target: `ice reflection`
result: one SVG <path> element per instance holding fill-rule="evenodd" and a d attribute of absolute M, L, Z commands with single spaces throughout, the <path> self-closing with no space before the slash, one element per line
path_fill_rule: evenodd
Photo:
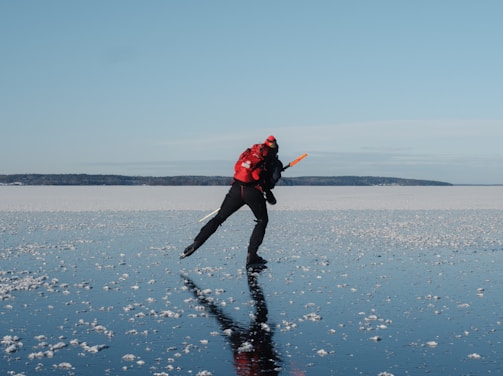
<path fill-rule="evenodd" d="M 248 327 L 242 325 L 234 320 L 215 304 L 212 300 L 205 296 L 203 290 L 196 285 L 191 279 L 186 276 L 182 276 L 185 284 L 194 295 L 201 305 L 202 305 L 215 317 L 219 324 L 221 331 L 225 334 L 233 351 L 234 364 L 237 376 L 245 375 L 249 376 L 258 375 L 278 375 L 281 370 L 281 359 L 274 347 L 274 343 L 272 338 L 274 333 L 272 328 L 268 325 L 268 309 L 263 291 L 258 282 L 259 273 L 264 269 L 263 268 L 247 269 L 247 275 L 248 285 L 251 297 L 254 303 L 255 311 L 253 318 Z"/>

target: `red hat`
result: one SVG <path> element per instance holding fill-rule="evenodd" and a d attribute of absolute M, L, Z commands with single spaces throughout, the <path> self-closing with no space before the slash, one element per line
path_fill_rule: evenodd
<path fill-rule="evenodd" d="M 277 143 L 276 138 L 272 135 L 270 135 L 264 142 L 264 144 L 270 148 L 277 148 Z"/>

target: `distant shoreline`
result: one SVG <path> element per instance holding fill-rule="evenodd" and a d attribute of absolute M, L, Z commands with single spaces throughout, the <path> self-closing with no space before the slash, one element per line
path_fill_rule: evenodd
<path fill-rule="evenodd" d="M 145 185 L 156 186 L 218 186 L 229 185 L 232 181 L 232 177 L 216 176 L 196 176 L 190 175 L 157 177 L 145 176 L 106 175 L 94 174 L 13 174 L 9 175 L 0 175 L 0 185 L 45 185 L 66 186 L 70 185 L 77 186 L 102 185 L 129 186 Z M 302 177 L 284 177 L 279 181 L 278 186 L 454 186 L 450 183 L 432 180 L 425 180 L 388 177 L 364 176 L 306 176 Z"/>

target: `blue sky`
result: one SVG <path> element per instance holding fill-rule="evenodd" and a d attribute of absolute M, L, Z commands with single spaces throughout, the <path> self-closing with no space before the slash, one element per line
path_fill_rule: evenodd
<path fill-rule="evenodd" d="M 0 107 L 0 174 L 27 173 L 83 173 L 149 175 L 231 175 L 234 161 L 242 150 L 274 133 L 280 144 L 280 158 L 286 163 L 306 151 L 310 156 L 286 173 L 290 176 L 332 175 L 368 175 L 440 180 L 455 183 L 503 184 L 503 48 L 502 1 L 430 1 L 298 1 L 294 0 L 260 1 L 14 1 L 0 1 Z"/>

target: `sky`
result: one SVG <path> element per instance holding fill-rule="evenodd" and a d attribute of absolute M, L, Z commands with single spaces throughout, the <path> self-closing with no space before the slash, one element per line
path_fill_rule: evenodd
<path fill-rule="evenodd" d="M 499 0 L 468 1 L 462 0 L 391 0 L 319 1 L 278 0 L 272 1 L 114 0 L 100 1 L 34 0 L 16 1 L 0 0 L 0 174 L 35 173 L 76 173 L 157 176 L 190 175 L 232 175 L 234 162 L 244 149 L 272 134 L 278 139 L 280 158 L 285 164 L 306 152 L 309 157 L 285 172 L 283 176 L 382 176 L 445 181 L 456 184 L 503 184 L 503 21 L 503 2 Z"/>

